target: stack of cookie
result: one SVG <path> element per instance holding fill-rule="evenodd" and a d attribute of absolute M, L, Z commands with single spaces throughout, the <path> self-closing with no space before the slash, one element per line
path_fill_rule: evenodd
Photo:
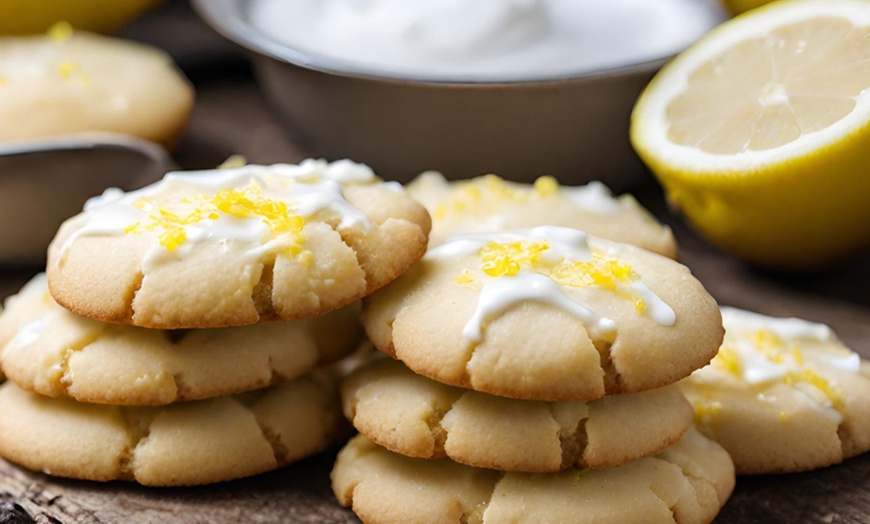
<path fill-rule="evenodd" d="M 0 455 L 16 463 L 55 475 L 102 481 L 120 479 L 158 486 L 202 484 L 246 476 L 273 469 L 323 449 L 336 438 L 339 418 L 335 376 L 318 365 L 339 358 L 357 345 L 358 315 L 352 303 L 396 278 L 414 264 L 425 250 L 429 225 L 428 213 L 397 185 L 382 183 L 367 167 L 347 162 L 305 161 L 301 165 L 249 166 L 236 169 L 168 175 L 161 182 L 128 194 L 112 190 L 89 202 L 83 213 L 65 222 L 49 249 L 47 277 L 39 276 L 8 302 L 0 320 L 0 365 L 10 381 L 0 387 Z"/>
<path fill-rule="evenodd" d="M 692 429 L 693 411 L 674 383 L 710 361 L 724 336 L 718 306 L 686 268 L 668 258 L 630 245 L 597 238 L 575 229 L 547 226 L 528 229 L 455 236 L 429 251 L 413 269 L 365 301 L 363 323 L 375 347 L 401 361 L 376 360 L 355 371 L 341 386 L 345 413 L 360 432 L 340 454 L 333 472 L 333 489 L 341 504 L 351 507 L 366 522 L 710 522 L 733 490 L 735 469 L 725 450 Z M 564 193 L 557 185 L 540 194 L 540 188 L 526 190 L 528 200 Z M 439 213 L 434 211 L 433 233 L 439 231 Z M 514 207 L 512 192 L 499 198 Z M 517 187 L 496 182 L 498 186 L 519 192 Z"/>

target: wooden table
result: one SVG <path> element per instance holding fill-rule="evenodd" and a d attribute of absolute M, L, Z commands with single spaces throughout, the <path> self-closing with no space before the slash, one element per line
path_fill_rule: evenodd
<path fill-rule="evenodd" d="M 151 489 L 124 483 L 99 484 L 51 478 L 42 474 L 30 472 L 0 460 L 0 524 L 17 522 L 110 523 L 334 522 L 339 523 L 359 522 L 352 513 L 339 507 L 329 488 L 329 473 L 337 449 L 278 471 L 248 479 L 197 488 L 175 489 Z M 306 155 L 302 149 L 292 143 L 259 96 L 242 56 L 200 24 L 184 3 L 174 1 L 126 30 L 126 35 L 158 43 L 172 52 L 195 84 L 199 93 L 189 132 L 174 156 L 186 168 L 212 167 L 235 152 L 254 162 L 298 161 Z M 721 304 L 737 306 L 777 316 L 797 316 L 829 324 L 849 346 L 870 359 L 870 254 L 861 255 L 830 271 L 814 275 L 786 276 L 755 271 L 710 247 L 666 211 L 659 189 L 651 182 L 635 191 L 640 200 L 674 229 L 681 246 L 681 258 Z M 736 491 L 716 521 L 720 523 L 870 523 L 870 453 L 840 465 L 805 474 L 739 478 Z M 0 297 L 8 296 L 40 268 L 0 269 Z"/>

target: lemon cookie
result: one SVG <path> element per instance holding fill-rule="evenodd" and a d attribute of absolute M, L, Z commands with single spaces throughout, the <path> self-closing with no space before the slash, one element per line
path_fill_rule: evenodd
<path fill-rule="evenodd" d="M 870 450 L 870 365 L 842 344 L 827 326 L 798 319 L 773 318 L 733 308 L 722 308 L 726 334 L 721 350 L 710 365 L 696 372 L 680 384 L 695 408 L 697 427 L 724 446 L 732 454 L 738 474 L 782 473 L 810 470 L 838 463 L 847 458 Z"/>
<path fill-rule="evenodd" d="M 345 414 L 359 431 L 375 442 L 398 454 L 422 458 L 448 458 L 467 465 L 508 471 L 551 472 L 574 467 L 608 467 L 653 454 L 676 442 L 692 424 L 692 409 L 676 385 L 638 393 L 619 395 L 589 402 L 541 402 L 503 398 L 445 385 L 415 374 L 399 362 L 386 358 L 374 360 L 344 379 L 342 386 L 342 401 Z"/>
<path fill-rule="evenodd" d="M 57 25 L 46 36 L 0 37 L 0 140 L 35 139 L 91 131 L 100 131 L 122 133 L 168 145 L 177 141 L 187 122 L 194 98 L 191 86 L 165 52 L 149 46 L 119 39 L 72 31 L 69 26 Z"/>
<path fill-rule="evenodd" d="M 551 177 L 541 177 L 532 185 L 506 181 L 495 175 L 488 175 L 468 180 L 449 182 L 438 172 L 427 172 L 414 179 L 407 187 L 410 194 L 424 205 L 434 218 L 429 246 L 437 246 L 454 235 L 551 225 L 577 228 L 600 237 L 635 245 L 672 258 L 677 257 L 677 244 L 669 227 L 659 224 L 630 194 L 614 198 L 607 187 L 598 181 L 579 187 L 561 186 Z"/>
<path fill-rule="evenodd" d="M 67 399 L 54 399 L 23 391 L 9 381 L 0 387 L 0 455 L 21 466 L 57 476 L 99 481 L 126 480 L 152 486 L 198 485 L 239 478 L 275 469 L 324 449 L 335 439 L 340 418 L 334 380 L 323 375 L 310 375 L 276 387 L 242 395 L 181 403 L 160 407 L 118 407 L 80 403 Z"/>
<path fill-rule="evenodd" d="M 362 436 L 355 437 L 340 453 L 332 474 L 333 491 L 342 505 L 350 507 L 364 522 L 395 523 L 532 523 L 555 522 L 638 523 L 710 523 L 732 493 L 735 481 L 733 466 L 726 452 L 717 444 L 691 428 L 681 440 L 658 455 L 637 460 L 612 468 L 597 470 L 569 470 L 559 473 L 510 473 L 464 466 L 445 459 L 428 461 L 401 456 L 380 448 Z"/>
<path fill-rule="evenodd" d="M 396 183 L 384 183 L 366 166 L 348 161 L 333 162 L 307 160 L 298 165 L 253 166 L 198 172 L 168 174 L 162 181 L 130 193 L 111 190 L 87 203 L 84 212 L 64 222 L 49 248 L 47 272 L 51 293 L 60 304 L 74 312 L 95 319 L 163 329 L 221 327 L 245 325 L 273 319 L 291 320 L 319 315 L 353 302 L 396 278 L 418 260 L 425 250 L 430 223 L 428 213 Z"/>
<path fill-rule="evenodd" d="M 716 303 L 685 267 L 672 260 L 632 246 L 592 237 L 579 230 L 554 227 L 455 237 L 432 250 L 411 271 L 364 303 L 364 325 L 375 347 L 405 362 L 413 371 L 441 382 L 502 396 L 547 401 L 596 399 L 609 394 L 641 391 L 671 384 L 710 362 L 722 339 L 721 317 Z"/>
<path fill-rule="evenodd" d="M 68 396 L 83 402 L 146 406 L 227 395 L 277 384 L 303 375 L 321 363 L 335 360 L 353 350 L 359 338 L 357 307 L 344 308 L 320 317 L 290 322 L 278 322 L 245 327 L 202 330 L 161 331 L 95 321 L 68 312 L 53 301 L 47 291 L 43 274 L 27 284 L 18 295 L 8 298 L 6 311 L 0 315 L 0 366 L 19 387 L 52 397 Z"/>

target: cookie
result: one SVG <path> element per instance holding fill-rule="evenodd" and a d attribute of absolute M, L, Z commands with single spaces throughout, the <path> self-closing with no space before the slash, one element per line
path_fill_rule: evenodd
<path fill-rule="evenodd" d="M 342 505 L 349 507 L 365 522 L 392 523 L 503 523 L 586 522 L 623 524 L 628 523 L 710 523 L 731 494 L 735 480 L 733 466 L 727 454 L 719 445 L 690 429 L 681 440 L 661 453 L 612 468 L 596 470 L 569 470 L 559 473 L 506 473 L 494 470 L 472 468 L 443 459 L 427 461 L 398 455 L 377 446 L 363 436 L 356 437 L 340 452 L 332 474 L 333 491 Z"/>
<path fill-rule="evenodd" d="M 292 320 L 319 315 L 348 304 L 390 282 L 416 262 L 425 251 L 430 223 L 428 213 L 396 183 L 384 183 L 366 166 L 348 161 L 333 162 L 307 160 L 298 165 L 251 166 L 209 171 L 169 174 L 161 181 L 128 194 L 112 189 L 87 203 L 84 212 L 64 222 L 49 248 L 47 272 L 50 290 L 57 302 L 75 313 L 99 320 L 163 329 L 227 327 L 253 324 L 265 320 Z"/>
<path fill-rule="evenodd" d="M 551 403 L 503 398 L 445 385 L 415 374 L 399 362 L 385 358 L 372 361 L 342 381 L 342 402 L 345 415 L 362 434 L 389 450 L 403 455 L 422 458 L 448 458 L 470 466 L 511 471 L 536 472 L 553 472 L 574 467 L 604 468 L 614 466 L 658 452 L 677 441 L 692 424 L 693 410 L 676 385 L 638 393 L 619 395 L 589 402 L 557 402 Z"/>
<path fill-rule="evenodd" d="M 59 24 L 48 35 L 1 38 L 0 46 L 0 140 L 34 139 L 97 131 L 123 133 L 170 146 L 177 141 L 185 127 L 194 101 L 193 89 L 165 52 L 144 44 L 72 30 Z"/>
<path fill-rule="evenodd" d="M 334 441 L 340 418 L 333 380 L 322 375 L 310 375 L 276 387 L 236 396 L 221 397 L 160 407 L 119 407 L 80 403 L 67 399 L 54 399 L 23 391 L 10 382 L 0 385 L 0 456 L 24 467 L 56 476 L 99 481 L 125 480 L 151 486 L 173 486 L 205 484 L 244 477 L 275 469 L 320 451 Z"/>
<path fill-rule="evenodd" d="M 68 396 L 82 402 L 138 406 L 161 405 L 184 400 L 193 400 L 233 394 L 277 384 L 303 375 L 319 364 L 336 360 L 355 349 L 359 335 L 357 307 L 347 307 L 320 317 L 298 321 L 269 323 L 244 327 L 203 330 L 161 331 L 96 321 L 72 314 L 55 303 L 47 291 L 44 275 L 38 275 L 17 294 L 7 300 L 7 309 L 0 316 L 0 368 L 21 388 L 52 397 Z"/>
<path fill-rule="evenodd" d="M 592 182 L 584 186 L 560 186 L 556 180 L 548 176 L 541 177 L 533 185 L 509 182 L 495 175 L 487 175 L 468 180 L 449 182 L 439 172 L 427 172 L 414 179 L 407 187 L 409 193 L 426 207 L 433 219 L 430 246 L 440 245 L 451 236 L 549 225 L 577 228 L 599 237 L 635 245 L 671 258 L 677 258 L 677 245 L 670 228 L 659 223 L 629 194 L 614 198 L 608 188 L 600 182 Z"/>
<path fill-rule="evenodd" d="M 830 465 L 870 450 L 870 364 L 842 344 L 828 326 L 799 319 L 774 318 L 733 308 L 721 308 L 726 334 L 721 350 L 710 365 L 694 373 L 680 384 L 695 409 L 697 426 L 700 430 L 724 446 L 733 457 L 738 474 L 785 473 L 810 470 Z"/>
<path fill-rule="evenodd" d="M 410 272 L 363 303 L 364 326 L 375 347 L 401 360 L 416 372 L 440 382 L 506 397 L 548 401 L 597 399 L 609 394 L 643 391 L 673 383 L 708 363 L 717 352 L 723 333 L 718 306 L 687 268 L 672 260 L 632 246 L 592 237 L 578 230 L 555 227 L 455 237 L 430 251 Z"/>

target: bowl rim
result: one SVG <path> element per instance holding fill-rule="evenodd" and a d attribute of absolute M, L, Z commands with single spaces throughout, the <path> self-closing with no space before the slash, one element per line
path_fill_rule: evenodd
<path fill-rule="evenodd" d="M 121 149 L 134 151 L 156 163 L 167 165 L 174 165 L 170 155 L 164 147 L 157 143 L 122 133 L 97 131 L 88 131 L 47 137 L 10 140 L 0 144 L 0 158 L 17 155 L 35 154 L 60 151 L 108 149 Z"/>
<path fill-rule="evenodd" d="M 408 74 L 371 69 L 354 61 L 339 59 L 328 55 L 302 50 L 273 40 L 254 28 L 239 12 L 243 7 L 249 5 L 250 0 L 190 0 L 191 5 L 200 17 L 214 30 L 227 39 L 247 49 L 276 60 L 314 71 L 340 76 L 394 83 L 448 86 L 490 86 L 541 85 L 568 82 L 582 82 L 601 78 L 631 76 L 650 73 L 659 69 L 682 50 L 652 59 L 611 67 L 600 68 L 580 73 L 563 73 L 531 78 L 489 80 L 473 78 L 464 79 L 414 73 Z M 720 18 L 719 23 L 724 22 L 729 17 L 718 0 L 702 0 L 698 2 Z"/>

